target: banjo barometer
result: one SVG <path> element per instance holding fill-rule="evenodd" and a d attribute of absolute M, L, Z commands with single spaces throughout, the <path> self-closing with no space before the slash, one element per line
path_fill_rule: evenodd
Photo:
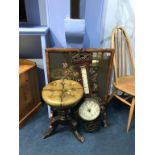
<path fill-rule="evenodd" d="M 86 99 L 84 101 L 80 106 L 78 112 L 78 114 L 81 119 L 80 119 L 83 126 L 86 130 L 91 132 L 94 131 L 100 127 L 101 121 L 100 117 L 102 113 L 101 103 L 97 93 L 95 95 L 94 89 L 95 91 L 98 87 L 97 82 L 97 69 L 99 65 L 99 60 L 93 60 L 93 58 L 92 53 L 86 52 L 85 52 L 81 49 L 78 53 L 73 56 L 72 57 L 71 62 L 79 68 L 81 76 L 82 81 L 81 82 L 83 86 Z"/>

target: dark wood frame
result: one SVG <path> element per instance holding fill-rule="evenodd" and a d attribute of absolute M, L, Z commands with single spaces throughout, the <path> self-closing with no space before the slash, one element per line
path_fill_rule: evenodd
<path fill-rule="evenodd" d="M 108 100 L 107 99 L 109 95 L 109 89 L 111 78 L 112 68 L 113 62 L 113 58 L 115 50 L 116 49 L 108 48 L 85 48 L 84 51 L 86 52 L 99 53 L 97 52 L 106 53 L 104 52 L 112 54 L 111 55 L 111 57 L 109 63 L 109 69 L 106 79 L 107 80 L 106 82 L 106 86 L 105 90 L 106 88 L 105 93 L 106 91 L 104 98 L 104 100 Z M 48 84 L 50 81 L 50 73 L 49 58 L 49 53 L 64 53 L 69 52 L 67 53 L 74 52 L 79 52 L 80 49 L 78 48 L 46 48 L 46 66 L 47 70 Z"/>

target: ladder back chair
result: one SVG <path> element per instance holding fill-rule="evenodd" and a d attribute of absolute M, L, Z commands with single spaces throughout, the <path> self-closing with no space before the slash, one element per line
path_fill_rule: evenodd
<path fill-rule="evenodd" d="M 117 27 L 113 29 L 112 34 L 111 42 L 112 44 L 112 48 L 115 48 L 116 51 L 114 57 L 113 61 L 114 71 L 114 83 L 113 81 L 114 90 L 108 101 L 110 101 L 113 96 L 114 96 L 121 101 L 130 107 L 127 126 L 127 132 L 129 131 L 130 125 L 132 118 L 134 110 L 135 102 L 135 68 L 132 55 L 132 51 L 127 33 L 125 31 L 122 27 Z M 122 94 L 118 96 L 118 92 Z"/>

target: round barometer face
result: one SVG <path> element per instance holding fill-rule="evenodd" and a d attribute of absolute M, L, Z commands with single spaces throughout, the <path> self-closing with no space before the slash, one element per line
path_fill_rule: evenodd
<path fill-rule="evenodd" d="M 98 101 L 92 98 L 89 98 L 85 100 L 81 105 L 79 109 L 79 115 L 83 120 L 90 121 L 94 120 L 98 117 L 100 113 L 100 109 Z"/>

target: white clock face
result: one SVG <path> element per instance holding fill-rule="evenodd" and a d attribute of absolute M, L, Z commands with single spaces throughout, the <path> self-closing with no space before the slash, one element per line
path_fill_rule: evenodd
<path fill-rule="evenodd" d="M 98 102 L 94 99 L 86 99 L 82 105 L 80 106 L 79 110 L 79 114 L 81 118 L 87 121 L 91 121 L 96 119 L 99 115 L 100 113 L 100 108 Z"/>

